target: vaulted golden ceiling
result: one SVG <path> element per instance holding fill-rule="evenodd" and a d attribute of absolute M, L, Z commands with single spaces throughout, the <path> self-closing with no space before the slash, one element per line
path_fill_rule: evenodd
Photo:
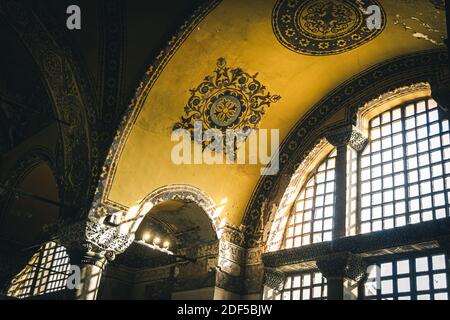
<path fill-rule="evenodd" d="M 131 206 L 156 189 L 169 184 L 187 184 L 195 186 L 210 195 L 217 205 L 222 208 L 221 215 L 227 223 L 239 225 L 260 176 L 260 165 L 175 165 L 171 159 L 172 149 L 176 143 L 171 141 L 172 130 L 182 117 L 188 117 L 190 112 L 210 98 L 221 99 L 219 90 L 214 86 L 223 71 L 244 74 L 247 79 L 265 87 L 260 89 L 268 101 L 263 102 L 264 114 L 253 111 L 237 119 L 222 119 L 224 126 L 245 119 L 259 128 L 280 130 L 281 142 L 293 127 L 314 105 L 335 88 L 364 70 L 395 57 L 425 50 L 442 48 L 445 35 L 445 12 L 438 9 L 440 1 L 410 0 L 378 0 L 386 16 L 381 30 L 370 31 L 365 26 L 365 17 L 355 3 L 377 4 L 377 1 L 271 0 L 223 0 L 212 9 L 184 40 L 175 45 L 177 50 L 156 74 L 150 69 L 153 79 L 143 83 L 144 89 L 133 106 L 121 138 L 115 142 L 124 147 L 116 153 L 117 166 L 107 172 L 105 199 L 120 206 Z M 249 98 L 254 94 L 254 87 L 230 81 L 230 93 L 238 101 L 239 89 Z M 319 17 L 333 17 L 334 9 L 345 21 Z M 197 105 L 190 97 L 198 96 Z M 145 36 L 140 40 L 145 48 Z"/>

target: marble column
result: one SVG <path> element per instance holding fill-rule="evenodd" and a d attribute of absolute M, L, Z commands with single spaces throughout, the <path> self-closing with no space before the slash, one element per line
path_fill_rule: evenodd
<path fill-rule="evenodd" d="M 350 172 L 347 172 L 348 166 L 348 152 L 349 148 L 353 148 L 357 152 L 361 152 L 365 147 L 368 141 L 366 137 L 352 125 L 343 126 L 331 129 L 326 135 L 326 140 L 336 147 L 337 152 L 335 174 L 335 200 L 333 226 L 333 239 L 338 239 L 346 236 L 347 202 L 347 193 L 348 187 L 347 178 Z"/>
<path fill-rule="evenodd" d="M 327 300 L 356 300 L 358 297 L 358 284 L 365 279 L 367 265 L 362 258 L 351 253 L 344 252 L 330 255 L 319 258 L 316 262 L 317 266 L 322 274 L 327 280 Z"/>

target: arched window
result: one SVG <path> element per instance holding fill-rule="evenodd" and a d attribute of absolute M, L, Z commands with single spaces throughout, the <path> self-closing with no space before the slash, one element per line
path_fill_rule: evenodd
<path fill-rule="evenodd" d="M 449 121 L 441 118 L 435 100 L 426 99 L 393 108 L 375 116 L 369 122 L 369 142 L 359 157 L 353 149 L 348 148 L 346 213 L 347 235 L 355 234 L 354 228 L 361 233 L 368 233 L 445 217 L 449 216 L 450 182 L 450 144 Z M 332 240 L 332 229 L 335 206 L 335 179 L 336 149 L 320 164 L 302 187 L 292 208 L 286 229 L 282 248 L 286 249 L 326 241 Z M 355 164 L 359 158 L 359 165 Z M 355 228 L 355 223 L 360 224 Z"/>
<path fill-rule="evenodd" d="M 361 198 L 361 233 L 376 231 L 447 217 L 450 192 L 450 137 L 448 120 L 441 119 L 436 103 L 431 98 L 388 110 L 376 116 L 370 121 L 369 132 L 370 142 L 362 153 L 360 164 L 361 170 L 360 178 Z"/>
<path fill-rule="evenodd" d="M 269 237 L 272 241 L 263 257 L 266 267 L 282 274 L 287 279 L 281 287 L 273 288 L 273 283 L 267 282 L 264 299 L 301 300 L 310 298 L 325 299 L 421 299 L 448 300 L 450 294 L 448 252 L 448 229 L 450 225 L 450 138 L 449 121 L 433 99 L 427 97 L 407 103 L 387 106 L 377 102 L 367 104 L 361 111 L 357 126 L 347 124 L 329 128 L 324 137 L 331 152 L 324 158 L 320 148 L 311 152 L 296 171 L 282 200 L 290 198 L 292 202 L 282 201 L 275 216 Z M 302 281 L 317 274 L 323 275 L 321 295 L 317 285 L 315 297 L 308 281 Z M 314 167 L 316 159 L 321 163 L 311 171 L 308 166 Z"/>
<path fill-rule="evenodd" d="M 293 206 L 284 240 L 284 249 L 325 241 L 330 241 L 332 238 L 332 231 L 334 208 L 335 170 L 336 151 L 332 151 L 327 157 L 317 168 L 302 188 Z"/>
<path fill-rule="evenodd" d="M 24 298 L 46 294 L 64 290 L 67 288 L 67 279 L 69 275 L 70 267 L 69 258 L 65 248 L 53 242 L 48 242 L 40 248 L 38 252 L 34 254 L 25 267 L 12 281 L 7 295 L 18 298 Z"/>

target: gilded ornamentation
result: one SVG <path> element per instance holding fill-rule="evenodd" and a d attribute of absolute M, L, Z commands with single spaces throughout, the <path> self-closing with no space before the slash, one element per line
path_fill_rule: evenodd
<path fill-rule="evenodd" d="M 95 218 L 99 216 L 104 216 L 112 214 L 118 210 L 126 210 L 127 208 L 123 205 L 108 199 L 109 194 L 112 185 L 115 169 L 128 137 L 139 114 L 143 107 L 145 101 L 144 97 L 148 94 L 167 64 L 186 39 L 202 20 L 209 13 L 220 3 L 220 0 L 212 0 L 199 7 L 180 28 L 175 36 L 171 38 L 167 45 L 158 55 L 153 63 L 149 65 L 138 86 L 129 106 L 126 110 L 122 121 L 118 129 L 103 166 L 101 172 L 96 191 L 94 195 L 92 207 L 88 216 Z"/>
<path fill-rule="evenodd" d="M 375 38 L 383 31 L 386 21 L 384 12 L 382 10 L 382 28 L 371 30 L 367 27 L 366 22 L 365 9 L 371 5 L 377 5 L 381 8 L 380 4 L 375 0 L 364 1 L 364 6 L 356 1 L 346 0 L 279 0 L 276 5 L 273 12 L 273 30 L 278 40 L 287 48 L 298 53 L 309 55 L 327 55 L 338 54 L 355 48 Z"/>
<path fill-rule="evenodd" d="M 184 109 L 185 115 L 181 117 L 181 121 L 175 124 L 174 129 L 188 129 L 193 135 L 194 129 L 194 122 L 202 120 L 203 130 L 213 129 L 217 129 L 224 133 L 229 129 L 242 130 L 244 136 L 253 129 L 256 129 L 265 112 L 265 107 L 270 107 L 271 103 L 277 102 L 281 97 L 277 95 L 272 95 L 266 91 L 266 87 L 259 82 L 256 78 L 258 74 L 251 75 L 238 68 L 232 69 L 228 67 L 225 58 L 220 58 L 217 62 L 217 67 L 212 75 L 206 76 L 204 80 L 197 88 L 191 89 L 191 96 Z"/>

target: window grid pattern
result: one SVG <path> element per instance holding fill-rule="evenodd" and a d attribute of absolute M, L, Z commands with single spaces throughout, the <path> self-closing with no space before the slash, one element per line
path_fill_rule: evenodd
<path fill-rule="evenodd" d="M 284 243 L 284 248 L 292 248 L 319 242 L 332 240 L 332 230 L 334 210 L 335 169 L 336 155 L 336 151 L 332 151 L 328 156 L 319 166 L 299 194 L 293 207 L 286 232 Z"/>
<path fill-rule="evenodd" d="M 405 258 L 398 258 L 394 260 L 384 260 L 372 265 L 368 269 L 368 279 L 364 285 L 364 298 L 370 300 L 448 300 L 449 293 L 448 276 L 450 271 L 448 261 L 448 257 L 444 254 L 437 254 L 421 255 Z"/>
<path fill-rule="evenodd" d="M 325 300 L 327 297 L 327 287 L 326 280 L 320 272 L 310 272 L 306 273 L 293 274 L 287 277 L 281 292 L 273 289 L 270 289 L 266 291 L 264 300 Z"/>
<path fill-rule="evenodd" d="M 431 99 L 388 110 L 370 121 L 370 142 L 361 156 L 361 172 L 360 176 L 361 196 L 361 233 L 366 233 L 442 218 L 448 216 L 448 200 L 450 196 L 450 137 L 448 120 L 442 120 L 435 101 Z"/>
<path fill-rule="evenodd" d="M 65 248 L 53 242 L 49 242 L 42 247 L 31 259 L 27 265 L 16 277 L 12 282 L 8 295 L 19 298 L 23 298 L 50 293 L 66 289 L 66 284 L 70 267 L 68 255 Z"/>

